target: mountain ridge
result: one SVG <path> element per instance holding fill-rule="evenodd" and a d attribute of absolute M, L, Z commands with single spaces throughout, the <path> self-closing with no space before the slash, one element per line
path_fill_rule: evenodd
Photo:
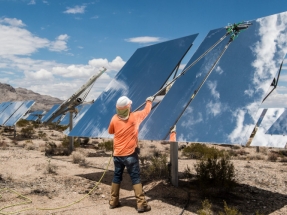
<path fill-rule="evenodd" d="M 55 104 L 60 104 L 64 101 L 58 98 L 46 95 L 42 95 L 31 90 L 19 87 L 20 88 L 15 88 L 8 84 L 0 82 L 0 103 L 8 101 L 22 101 L 33 100 L 36 102 L 35 103 L 31 109 L 32 111 L 37 110 L 43 110 L 47 111 L 51 109 L 51 107 Z"/>

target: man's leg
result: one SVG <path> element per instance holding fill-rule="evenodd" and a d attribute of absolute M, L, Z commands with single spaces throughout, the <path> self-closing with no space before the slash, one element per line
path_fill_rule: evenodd
<path fill-rule="evenodd" d="M 122 164 L 122 159 L 119 157 L 114 157 L 114 164 L 115 168 L 113 181 L 111 187 L 111 197 L 109 201 L 110 209 L 112 209 L 120 206 L 119 200 L 119 196 L 120 184 L 122 180 L 122 175 L 125 167 L 123 163 Z"/>
<path fill-rule="evenodd" d="M 137 153 L 133 153 L 133 154 L 127 157 L 125 161 L 125 164 L 127 168 L 127 170 L 131 178 L 135 194 L 135 196 L 137 200 L 137 210 L 140 214 L 140 212 L 150 211 L 151 209 L 146 200 L 145 197 L 142 186 L 140 178 L 140 169 L 138 155 Z"/>

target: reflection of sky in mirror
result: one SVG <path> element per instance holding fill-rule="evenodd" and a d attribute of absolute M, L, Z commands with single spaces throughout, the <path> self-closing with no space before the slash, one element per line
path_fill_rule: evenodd
<path fill-rule="evenodd" d="M 36 102 L 32 101 L 25 101 L 9 119 L 9 120 L 6 121 L 4 125 L 7 126 L 14 126 L 22 117 L 34 104 Z"/>
<path fill-rule="evenodd" d="M 268 108 L 268 109 L 251 143 L 251 146 L 262 146 L 271 147 L 284 148 L 287 141 L 287 137 L 282 135 L 276 135 L 264 134 L 280 116 L 284 111 L 286 112 L 284 108 Z M 262 110 L 261 107 L 260 110 Z"/>
<path fill-rule="evenodd" d="M 0 114 L 12 103 L 10 102 L 3 102 L 2 104 L 1 102 L 0 109 Z"/>
<path fill-rule="evenodd" d="M 36 121 L 39 117 L 39 115 L 44 115 L 45 113 L 46 112 L 42 110 L 38 110 L 38 111 L 31 112 L 28 116 L 24 116 L 27 117 L 25 119 L 29 121 Z"/>
<path fill-rule="evenodd" d="M 4 125 L 4 124 L 12 115 L 23 103 L 23 101 L 18 101 L 16 102 L 12 102 L 0 115 L 0 125 Z"/>
<path fill-rule="evenodd" d="M 188 100 L 191 96 L 194 91 L 199 85 L 218 56 L 228 40 L 228 37 L 224 41 L 213 50 L 204 58 L 202 59 L 189 70 L 185 75 L 181 77 L 176 81 L 163 99 L 161 103 L 157 106 L 153 113 L 150 114 L 142 125 L 139 136 L 140 139 L 160 140 L 164 139 L 171 126 L 172 126 L 179 114 L 183 109 Z M 186 66 L 187 67 L 197 59 L 203 53 L 208 49 L 226 33 L 225 29 L 221 29 L 213 30 L 207 36 Z M 201 119 L 199 114 L 197 119 L 193 119 L 193 124 L 196 120 L 198 123 Z M 210 83 L 210 86 L 214 88 L 217 83 Z M 186 111 L 192 112 L 192 107 Z M 185 122 L 187 126 L 191 122 Z M 218 70 L 219 74 L 221 72 L 219 68 Z M 216 94 L 215 89 L 214 89 L 214 93 Z"/>
<path fill-rule="evenodd" d="M 233 41 L 208 79 L 189 106 L 177 124 L 177 136 L 179 141 L 193 141 L 223 143 L 236 143 L 245 144 L 250 134 L 248 131 L 250 126 L 254 127 L 256 120 L 255 115 L 262 100 L 266 94 L 270 85 L 278 70 L 287 50 L 287 36 L 286 32 L 287 28 L 287 13 L 282 13 L 252 21 L 252 25 L 246 30 L 239 34 L 239 37 Z M 184 94 L 192 95 L 193 89 L 189 87 L 194 81 L 194 79 L 188 79 L 187 74 L 183 76 L 186 80 L 178 80 L 179 84 L 175 83 L 156 111 L 167 109 L 164 114 L 158 114 L 162 117 L 155 118 L 151 117 L 153 121 L 148 124 L 145 129 L 146 134 L 142 136 L 145 139 L 161 139 L 165 137 L 167 132 L 174 122 L 170 122 L 169 118 L 175 118 L 174 115 L 178 116 L 189 98 L 181 96 Z M 200 73 L 205 65 L 210 69 L 210 64 L 204 63 L 195 72 Z M 176 93 L 176 86 L 183 89 Z M 207 60 L 215 57 L 206 56 Z M 215 37 L 213 43 L 218 40 Z M 155 127 L 152 125 L 156 123 Z"/>
<path fill-rule="evenodd" d="M 52 115 L 57 109 L 60 105 L 61 104 L 56 104 L 42 117 L 41 122 L 46 122 Z"/>
<path fill-rule="evenodd" d="M 73 128 L 79 121 L 86 113 L 88 111 L 92 105 L 93 104 L 82 104 L 76 107 L 76 108 L 78 112 L 77 114 L 73 113 Z M 70 119 L 69 120 L 70 114 L 70 112 L 67 112 L 66 114 L 68 119 L 66 121 L 67 124 L 61 124 L 64 125 L 69 125 Z M 70 128 L 68 128 L 64 131 L 64 135 L 65 133 L 66 135 L 70 132 Z"/>
<path fill-rule="evenodd" d="M 197 35 L 189 36 L 157 44 L 137 49 L 136 51 L 111 82 L 104 91 L 97 99 L 85 115 L 68 135 L 72 136 L 93 137 L 108 137 L 107 129 L 112 117 L 116 112 L 115 106 L 117 99 L 121 96 L 128 96 L 132 101 L 132 109 L 139 107 L 144 102 L 147 97 L 156 93 L 164 84 L 191 46 Z"/>
<path fill-rule="evenodd" d="M 270 127 L 266 132 L 266 134 L 275 135 L 286 135 L 287 133 L 287 109 L 285 109 L 285 110 L 280 116 Z"/>

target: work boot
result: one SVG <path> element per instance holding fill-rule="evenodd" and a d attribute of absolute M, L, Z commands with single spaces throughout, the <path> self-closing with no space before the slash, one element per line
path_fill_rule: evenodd
<path fill-rule="evenodd" d="M 142 184 L 140 183 L 141 184 L 137 184 L 133 185 L 134 193 L 135 191 L 135 196 L 137 200 L 137 210 L 139 213 L 149 211 L 151 210 L 151 207 L 150 207 L 145 199 L 145 196 L 143 192 Z"/>
<path fill-rule="evenodd" d="M 120 184 L 112 183 L 111 188 L 111 197 L 109 201 L 110 209 L 113 209 L 117 207 L 121 206 L 119 200 L 119 196 Z"/>

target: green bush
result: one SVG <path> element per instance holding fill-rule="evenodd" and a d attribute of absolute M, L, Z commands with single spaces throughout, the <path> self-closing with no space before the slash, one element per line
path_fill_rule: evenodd
<path fill-rule="evenodd" d="M 107 151 L 113 151 L 113 141 L 111 140 L 107 141 L 104 141 L 106 142 L 100 143 L 98 145 L 99 149 L 101 149 Z"/>
<path fill-rule="evenodd" d="M 227 203 L 224 201 L 224 212 L 219 212 L 219 215 L 243 215 L 239 212 L 238 211 L 238 210 L 232 207 L 228 207 Z"/>
<path fill-rule="evenodd" d="M 17 127 L 24 127 L 30 124 L 29 121 L 28 121 L 24 119 L 20 119 L 16 124 Z"/>
<path fill-rule="evenodd" d="M 35 132 L 34 128 L 32 128 L 34 127 L 30 125 L 30 126 L 23 128 L 22 128 L 20 132 L 21 132 L 21 135 L 27 138 L 31 138 Z"/>
<path fill-rule="evenodd" d="M 213 213 L 211 209 L 212 205 L 206 198 L 203 202 L 202 200 L 202 209 L 198 210 L 197 213 L 199 215 L 213 215 Z"/>
<path fill-rule="evenodd" d="M 182 155 L 193 159 L 212 158 L 217 158 L 227 156 L 224 154 L 226 154 L 224 150 L 219 150 L 214 147 L 209 147 L 204 144 L 196 143 L 194 143 L 186 147 L 182 150 Z"/>
<path fill-rule="evenodd" d="M 143 178 L 147 180 L 160 179 L 168 179 L 169 177 L 169 172 L 167 162 L 167 155 L 165 154 L 161 155 L 157 156 L 159 157 L 153 156 L 150 158 L 145 158 L 147 159 L 146 162 L 141 162 L 145 164 L 142 168 L 141 170 L 141 174 Z"/>
<path fill-rule="evenodd" d="M 211 158 L 201 160 L 195 164 L 196 178 L 198 181 L 201 187 L 204 190 L 210 187 L 212 187 L 217 188 L 221 190 L 225 190 L 229 189 L 233 187 L 235 183 L 235 172 L 233 163 L 232 163 L 226 158 L 223 157 L 219 159 Z"/>

